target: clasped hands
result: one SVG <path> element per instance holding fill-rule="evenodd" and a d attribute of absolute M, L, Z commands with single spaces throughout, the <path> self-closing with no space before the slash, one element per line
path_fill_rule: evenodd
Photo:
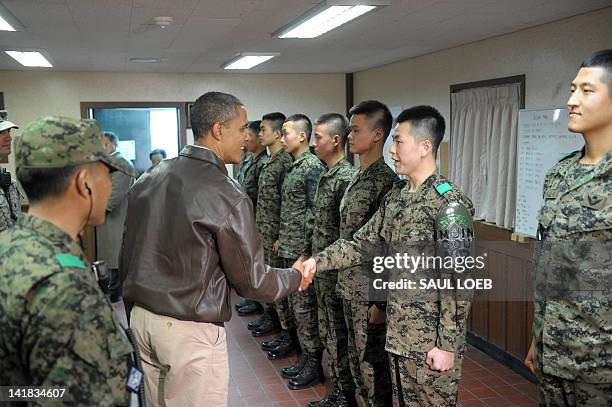
<path fill-rule="evenodd" d="M 306 256 L 302 256 L 293 264 L 293 268 L 297 269 L 302 274 L 302 278 L 300 286 L 298 291 L 303 291 L 308 288 L 314 279 L 314 275 L 316 271 L 316 262 L 314 258 L 307 259 Z"/>

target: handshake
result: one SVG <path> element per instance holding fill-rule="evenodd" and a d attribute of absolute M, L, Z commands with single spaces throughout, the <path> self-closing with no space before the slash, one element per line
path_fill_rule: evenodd
<path fill-rule="evenodd" d="M 315 259 L 311 257 L 312 258 L 307 259 L 306 256 L 302 256 L 293 264 L 293 268 L 298 270 L 302 274 L 302 278 L 300 286 L 298 291 L 303 291 L 309 287 L 312 282 L 314 278 L 315 273 L 317 269 Z"/>

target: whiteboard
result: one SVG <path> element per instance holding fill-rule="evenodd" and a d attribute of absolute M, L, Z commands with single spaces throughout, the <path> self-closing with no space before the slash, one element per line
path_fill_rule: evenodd
<path fill-rule="evenodd" d="M 517 180 L 515 226 L 515 233 L 532 237 L 536 237 L 538 224 L 537 217 L 543 202 L 543 185 L 546 174 L 565 154 L 581 149 L 584 144 L 581 134 L 572 133 L 567 129 L 568 123 L 568 113 L 566 108 L 543 108 L 541 109 L 523 109 L 519 111 L 517 142 Z"/>

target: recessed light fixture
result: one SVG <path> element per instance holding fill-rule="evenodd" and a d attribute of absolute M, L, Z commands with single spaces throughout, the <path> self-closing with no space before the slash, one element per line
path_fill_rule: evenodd
<path fill-rule="evenodd" d="M 222 66 L 223 69 L 232 70 L 232 69 L 239 70 L 243 70 L 250 69 L 255 66 L 267 61 L 276 56 L 281 55 L 278 53 L 240 53 L 231 60 L 226 63 Z"/>
<path fill-rule="evenodd" d="M 4 52 L 10 56 L 22 65 L 28 67 L 54 67 L 45 56 L 38 51 L 28 51 L 8 50 Z"/>
<path fill-rule="evenodd" d="M 0 31 L 20 31 L 24 29 L 23 24 L 3 5 L 0 1 Z"/>
<path fill-rule="evenodd" d="M 271 35 L 280 38 L 314 38 L 322 35 L 381 6 L 387 4 L 387 2 L 367 2 L 346 0 L 344 1 L 326 1 L 317 6 L 296 20 L 290 23 Z M 376 4 L 358 4 L 360 3 L 378 3 Z"/>

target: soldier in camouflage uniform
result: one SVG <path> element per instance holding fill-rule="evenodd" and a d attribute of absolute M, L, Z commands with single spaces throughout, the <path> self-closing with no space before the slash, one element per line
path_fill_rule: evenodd
<path fill-rule="evenodd" d="M 261 144 L 259 138 L 260 127 L 261 121 L 252 121 L 247 124 L 245 131 L 245 138 L 244 147 L 247 153 L 251 157 L 245 166 L 246 167 L 243 173 L 239 175 L 241 179 L 239 181 L 252 202 L 255 215 L 257 211 L 257 206 L 258 184 L 261 170 L 268 158 L 266 147 Z M 262 305 L 256 301 L 248 299 L 236 305 L 237 311 L 240 316 L 244 316 L 259 312 L 263 309 Z"/>
<path fill-rule="evenodd" d="M 266 264 L 276 267 L 281 265 L 282 263 L 273 249 L 274 244 L 277 240 L 280 227 L 281 199 L 282 186 L 285 174 L 292 164 L 292 157 L 281 146 L 282 125 L 286 117 L 280 111 L 263 115 L 260 130 L 260 142 L 270 150 L 270 157 L 264 165 L 260 173 L 258 189 L 258 204 L 261 210 L 256 213 L 256 225 L 263 241 Z M 289 310 L 288 300 L 285 299 L 276 303 L 274 308 L 279 318 L 282 332 L 275 338 L 262 344 L 262 349 L 268 352 L 268 357 L 272 359 L 278 359 L 286 357 L 296 350 L 295 335 L 290 334 L 295 330 L 295 322 Z M 253 329 L 264 323 L 269 324 L 272 317 L 270 311 L 265 313 L 260 322 Z M 269 309 L 272 304 L 267 304 Z"/>
<path fill-rule="evenodd" d="M 85 226 L 103 223 L 111 187 L 110 171 L 119 170 L 135 177 L 135 170 L 105 154 L 101 130 L 94 121 L 55 117 L 45 117 L 30 123 L 16 143 L 17 176 L 30 200 L 30 212 L 19 219 L 12 229 L 0 234 L 0 324 L 3 328 L 0 334 L 0 383 L 18 386 L 65 386 L 69 388 L 70 405 L 127 405 L 129 398 L 126 383 L 130 369 L 131 345 L 119 326 L 111 307 L 101 290 L 77 241 L 79 233 Z"/>
<path fill-rule="evenodd" d="M 0 169 L 0 232 L 4 231 L 14 224 L 21 213 L 21 207 L 20 196 L 16 184 L 12 181 L 9 173 L 5 169 Z M 3 109 L 0 113 L 0 162 L 5 161 L 11 153 L 11 128 L 19 129 L 19 127 L 8 120 L 8 113 Z"/>
<path fill-rule="evenodd" d="M 612 406 L 612 299 L 610 290 L 612 255 L 612 137 L 612 49 L 591 55 L 582 65 L 571 86 L 571 96 L 568 102 L 569 117 L 568 130 L 583 134 L 585 146 L 582 150 L 569 154 L 549 171 L 544 181 L 544 203 L 539 214 L 539 241 L 534 258 L 535 295 L 534 308 L 534 339 L 527 362 L 537 376 L 542 405 L 548 406 Z"/>
<path fill-rule="evenodd" d="M 377 306 L 368 302 L 367 273 L 363 264 L 339 270 L 337 289 L 343 300 L 343 312 L 348 335 L 349 362 L 354 382 L 366 406 L 388 406 L 391 402 L 391 382 L 387 354 L 385 350 L 386 327 L 384 323 L 384 315 Z M 360 169 L 351 180 L 340 206 L 340 229 L 339 238 L 351 241 L 353 236 L 371 217 L 377 210 L 384 196 L 391 188 L 397 177 L 383 160 L 383 146 L 392 126 L 392 117 L 387 106 L 377 101 L 365 101 L 355 106 L 349 111 L 351 132 L 348 137 L 350 152 L 359 156 Z M 369 317 L 379 316 L 378 320 L 374 319 Z"/>
<path fill-rule="evenodd" d="M 285 264 L 294 262 L 302 256 L 306 259 L 311 253 L 311 249 L 314 214 L 314 200 L 319 178 L 324 168 L 321 162 L 309 149 L 309 141 L 313 126 L 306 115 L 296 114 L 287 118 L 282 127 L 282 146 L 295 160 L 285 176 L 282 191 L 279 239 L 275 244 L 275 248 Z M 289 302 L 296 324 L 299 342 L 305 355 L 303 368 L 296 376 L 289 379 L 289 388 L 294 389 L 307 388 L 324 380 L 321 362 L 323 347 L 319 336 L 317 299 L 314 285 L 305 290 L 290 295 Z"/>
<path fill-rule="evenodd" d="M 339 114 L 331 113 L 321 116 L 315 121 L 313 147 L 318 158 L 326 164 L 326 168 L 321 175 L 314 201 L 314 220 L 311 251 L 319 252 L 339 238 L 339 206 L 347 186 L 356 172 L 354 168 L 345 158 L 344 150 L 349 130 L 347 118 Z M 355 387 L 350 370 L 348 359 L 348 341 L 341 297 L 337 293 L 336 286 L 338 277 L 336 272 L 321 273 L 315 277 L 315 288 L 318 306 L 319 334 L 328 354 L 328 364 L 333 391 L 321 401 L 309 403 L 309 407 L 330 405 L 332 400 L 337 403 L 340 396 L 347 405 L 356 405 L 355 394 Z"/>
<path fill-rule="evenodd" d="M 411 244 L 434 243 L 436 217 L 439 210 L 452 202 L 458 202 L 473 213 L 473 208 L 470 200 L 436 172 L 435 154 L 444 134 L 444 120 L 437 110 L 426 105 L 404 110 L 398 117 L 390 153 L 395 163 L 397 173 L 408 176 L 408 181 L 397 181 L 393 189 L 385 197 L 379 209 L 370 221 L 354 235 L 352 241 L 340 240 L 304 263 L 307 270 L 327 270 L 347 267 L 368 261 L 369 249 L 385 243 L 388 248 L 397 248 Z M 387 334 L 386 349 L 389 353 L 393 394 L 393 406 L 456 406 L 461 366 L 465 344 L 465 323 L 469 311 L 470 301 L 466 299 L 459 300 L 453 295 L 441 297 L 438 301 L 413 301 L 401 290 L 392 290 L 388 296 L 387 315 Z"/>

